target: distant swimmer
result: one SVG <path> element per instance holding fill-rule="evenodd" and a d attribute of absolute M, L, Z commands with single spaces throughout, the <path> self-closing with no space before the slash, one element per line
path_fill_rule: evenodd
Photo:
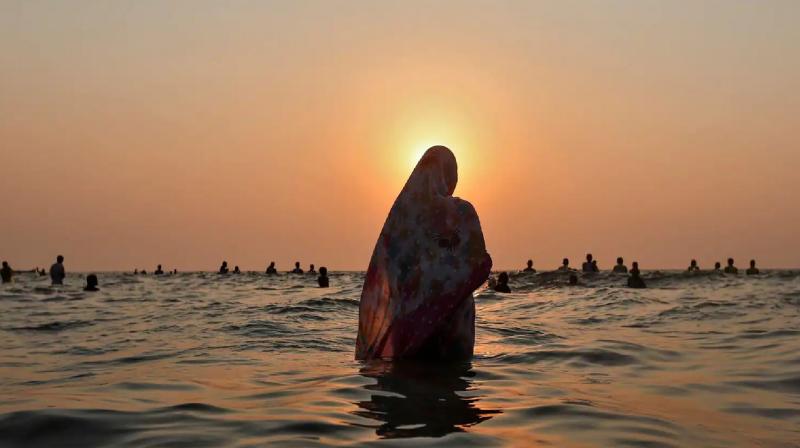
<path fill-rule="evenodd" d="M 154 275 L 163 275 L 164 273 L 163 269 L 162 271 L 162 266 L 160 263 L 157 267 L 156 271 L 155 269 Z"/>
<path fill-rule="evenodd" d="M 320 267 L 319 271 L 318 282 L 320 288 L 325 288 L 329 287 L 329 281 L 327 268 L 323 266 L 324 267 Z"/>
<path fill-rule="evenodd" d="M 43 267 L 38 273 L 41 276 L 46 276 L 47 274 L 47 273 Z"/>
<path fill-rule="evenodd" d="M 7 283 L 11 282 L 13 274 L 13 271 L 6 260 L 2 262 L 2 267 L 0 270 L 0 276 L 2 279 L 2 283 Z"/>
<path fill-rule="evenodd" d="M 714 269 L 715 272 L 721 272 L 721 263 L 719 262 L 715 262 Z"/>
<path fill-rule="evenodd" d="M 569 266 L 569 260 L 568 258 L 564 258 L 562 261 L 562 265 L 557 269 L 560 271 L 568 271 L 572 270 Z"/>
<path fill-rule="evenodd" d="M 218 273 L 221 274 L 228 274 L 229 272 L 228 265 L 227 261 L 223 261 L 219 269 Z"/>
<path fill-rule="evenodd" d="M 727 265 L 724 270 L 724 273 L 729 274 L 738 274 L 738 270 L 739 269 L 734 266 L 734 259 L 730 257 L 727 261 Z"/>
<path fill-rule="evenodd" d="M 296 274 L 303 274 L 304 272 L 300 267 L 300 262 L 296 262 L 295 264 L 295 268 L 289 273 Z"/>
<path fill-rule="evenodd" d="M 641 277 L 638 265 L 638 262 L 633 262 L 632 267 L 630 271 L 630 277 L 628 278 L 627 285 L 630 288 L 635 288 L 637 289 L 646 288 L 646 285 L 644 281 Z"/>
<path fill-rule="evenodd" d="M 315 275 L 317 273 L 315 270 L 315 266 L 314 264 L 310 264 L 309 271 L 308 269 L 307 274 L 311 275 Z"/>
<path fill-rule="evenodd" d="M 233 274 L 241 274 L 241 273 L 240 269 L 238 265 L 236 265 L 233 271 Z"/>
<path fill-rule="evenodd" d="M 139 268 L 135 268 L 134 273 L 132 274 L 137 275 L 139 274 L 138 269 Z"/>
<path fill-rule="evenodd" d="M 746 270 L 746 275 L 757 275 L 761 272 L 756 267 L 756 262 L 753 258 L 753 260 L 750 260 L 750 266 L 751 267 Z"/>
<path fill-rule="evenodd" d="M 269 275 L 277 275 L 277 270 L 275 266 L 275 261 L 271 262 L 267 268 L 265 273 Z"/>
<path fill-rule="evenodd" d="M 700 270 L 696 260 L 694 259 L 693 258 L 690 262 L 690 266 L 687 268 L 687 272 L 691 272 L 689 273 L 695 272 L 699 272 Z"/>
<path fill-rule="evenodd" d="M 598 272 L 599 270 L 597 266 L 596 261 L 593 260 L 593 256 L 590 252 L 586 256 L 586 260 L 587 261 L 582 264 L 582 271 L 588 273 L 594 272 Z"/>
<path fill-rule="evenodd" d="M 527 267 L 521 272 L 532 273 L 536 273 L 536 271 L 533 267 L 533 262 L 530 258 L 527 262 Z"/>
<path fill-rule="evenodd" d="M 497 292 L 506 293 L 510 293 L 511 290 L 508 284 L 509 280 L 509 275 L 505 272 L 501 272 L 498 277 L 497 281 L 493 289 Z"/>
<path fill-rule="evenodd" d="M 176 268 L 173 270 L 173 274 L 176 275 L 178 274 L 178 270 Z"/>
<path fill-rule="evenodd" d="M 624 261 L 622 257 L 618 257 L 616 261 L 617 261 L 617 263 L 613 268 L 613 273 L 627 273 L 629 269 L 625 266 Z"/>
<path fill-rule="evenodd" d="M 94 274 L 89 274 L 86 279 L 87 283 L 83 291 L 87 291 L 91 292 L 95 291 L 99 291 L 98 284 L 98 277 Z"/>
<path fill-rule="evenodd" d="M 52 285 L 62 285 L 66 275 L 65 273 L 65 269 L 63 264 L 64 258 L 62 255 L 58 255 L 55 263 L 51 266 L 50 270 L 50 274 Z"/>

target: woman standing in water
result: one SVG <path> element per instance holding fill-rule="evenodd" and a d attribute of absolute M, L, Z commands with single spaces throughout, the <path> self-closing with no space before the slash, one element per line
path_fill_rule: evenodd
<path fill-rule="evenodd" d="M 395 359 L 402 358 L 467 359 L 473 354 L 475 309 L 472 292 L 486 281 L 493 263 L 486 250 L 478 215 L 470 203 L 452 196 L 458 179 L 456 158 L 447 147 L 436 146 L 428 149 L 418 163 L 391 209 L 378 239 L 370 262 L 361 296 L 356 354 L 357 359 Z"/>

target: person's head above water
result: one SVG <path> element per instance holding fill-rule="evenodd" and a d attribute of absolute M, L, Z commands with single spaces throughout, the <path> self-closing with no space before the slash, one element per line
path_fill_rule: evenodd
<path fill-rule="evenodd" d="M 533 262 L 530 258 L 527 262 L 527 267 L 531 268 L 533 266 Z"/>
<path fill-rule="evenodd" d="M 300 266 L 300 262 L 298 261 L 299 262 L 295 262 L 295 268 L 298 268 L 299 270 Z"/>
<path fill-rule="evenodd" d="M 501 284 L 507 284 L 509 281 L 509 275 L 505 272 L 501 272 L 498 277 L 498 283 Z"/>
<path fill-rule="evenodd" d="M 58 255 L 56 259 L 57 263 L 62 263 L 64 261 L 64 257 L 62 255 Z"/>
<path fill-rule="evenodd" d="M 753 259 L 751 259 L 750 262 L 750 266 L 751 268 L 755 268 L 756 264 L 756 261 Z"/>
<path fill-rule="evenodd" d="M 634 275 L 638 275 L 640 273 L 639 269 L 639 265 L 638 262 L 634 261 L 632 264 L 632 267 L 630 273 Z"/>
<path fill-rule="evenodd" d="M 84 290 L 89 291 L 93 291 L 97 290 L 98 283 L 98 279 L 96 275 L 94 274 L 89 274 L 86 279 L 87 283 L 85 288 L 84 289 Z"/>
<path fill-rule="evenodd" d="M 721 263 L 719 262 L 715 262 L 715 269 L 717 269 L 717 270 L 721 268 Z"/>
<path fill-rule="evenodd" d="M 694 259 L 693 258 L 690 262 L 690 266 L 694 267 L 697 266 L 697 261 Z"/>
<path fill-rule="evenodd" d="M 223 261 L 222 264 L 223 267 L 227 267 L 228 264 L 227 261 Z"/>
<path fill-rule="evenodd" d="M 320 276 L 327 276 L 327 268 L 323 266 L 319 268 L 319 272 L 318 270 Z"/>
<path fill-rule="evenodd" d="M 562 266 L 568 266 L 569 264 L 569 259 L 567 258 L 563 258 L 562 262 Z"/>
<path fill-rule="evenodd" d="M 591 263 L 593 259 L 593 255 L 591 253 L 587 253 L 586 256 L 586 258 L 587 262 Z"/>
<path fill-rule="evenodd" d="M 727 262 L 728 266 L 733 266 L 734 264 L 734 259 L 732 258 L 728 258 Z"/>
<path fill-rule="evenodd" d="M 624 262 L 624 261 L 622 257 L 618 257 L 616 261 L 618 265 L 622 265 Z"/>
<path fill-rule="evenodd" d="M 2 263 L 2 267 L 5 268 L 9 267 L 8 263 L 7 261 L 3 261 Z"/>
<path fill-rule="evenodd" d="M 314 264 L 310 264 L 310 270 L 314 270 L 315 269 L 315 265 Z"/>

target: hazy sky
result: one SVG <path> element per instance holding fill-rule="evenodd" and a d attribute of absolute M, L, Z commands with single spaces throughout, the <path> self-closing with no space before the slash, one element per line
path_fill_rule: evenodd
<path fill-rule="evenodd" d="M 47 265 L 61 252 L 71 270 L 144 268 L 215 269 L 223 258 L 246 269 L 263 269 L 271 259 L 283 270 L 296 260 L 342 269 L 365 269 L 385 216 L 422 150 L 435 143 L 450 146 L 461 164 L 457 195 L 474 203 L 496 268 L 516 268 L 532 257 L 539 268 L 554 268 L 565 255 L 577 263 L 590 250 L 607 269 L 619 254 L 644 267 L 685 267 L 693 256 L 705 267 L 732 255 L 741 267 L 753 256 L 764 266 L 800 267 L 800 1 L 728 1 L 377 2 L 335 1 L 0 1 L 0 188 L 3 198 L 0 233 L 0 257 L 19 269 Z"/>

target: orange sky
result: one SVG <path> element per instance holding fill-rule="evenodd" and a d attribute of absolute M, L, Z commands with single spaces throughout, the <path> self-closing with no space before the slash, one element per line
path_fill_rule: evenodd
<path fill-rule="evenodd" d="M 408 3 L 323 1 L 295 2 L 47 2 L 7 1 L 0 4 L 0 189 L 4 193 L 0 256 L 17 268 L 48 265 L 61 252 L 72 270 L 108 270 L 142 268 L 215 269 L 223 258 L 246 269 L 263 269 L 271 259 L 285 270 L 294 259 L 338 269 L 365 269 L 382 222 L 420 152 L 433 143 L 453 148 L 460 163 L 459 195 L 476 205 L 496 268 L 520 267 L 531 257 L 540 268 L 554 268 L 565 255 L 577 262 L 590 250 L 607 269 L 618 254 L 645 267 L 683 267 L 695 256 L 703 267 L 733 255 L 741 267 L 753 256 L 765 267 L 800 267 L 800 176 L 800 26 L 800 2 L 622 2 L 412 2 Z"/>

